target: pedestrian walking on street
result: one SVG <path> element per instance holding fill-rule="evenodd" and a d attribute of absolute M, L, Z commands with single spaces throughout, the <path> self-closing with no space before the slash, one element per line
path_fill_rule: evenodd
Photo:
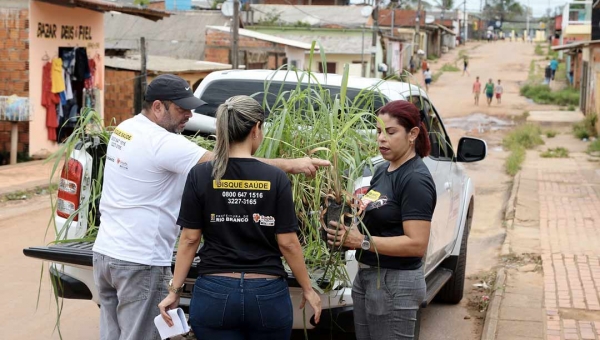
<path fill-rule="evenodd" d="M 115 129 L 107 149 L 102 195 L 99 208 L 101 214 L 99 230 L 93 249 L 93 273 L 100 304 L 100 340 L 124 339 L 159 340 L 160 336 L 152 320 L 159 314 L 158 303 L 166 297 L 169 291 L 177 291 L 181 288 L 170 283 L 172 255 L 179 230 L 176 220 L 187 175 L 194 165 L 213 160 L 213 153 L 198 146 L 180 134 L 195 109 L 205 103 L 195 97 L 187 81 L 175 75 L 164 74 L 155 78 L 147 87 L 141 113 L 120 123 Z M 262 160 L 292 173 L 315 174 L 317 166 L 328 165 L 326 161 L 305 158 L 286 160 Z"/>
<path fill-rule="evenodd" d="M 293 317 L 292 303 L 286 279 L 287 275 L 281 259 L 282 254 L 302 289 L 301 309 L 307 301 L 315 312 L 314 321 L 319 323 L 322 301 L 311 285 L 297 233 L 299 229 L 292 194 L 290 181 L 284 172 L 253 157 L 263 140 L 263 128 L 266 116 L 261 104 L 249 96 L 234 96 L 219 106 L 216 116 L 216 140 L 214 161 L 195 165 L 187 176 L 177 223 L 182 229 L 173 278 L 173 287 L 182 288 L 196 254 L 201 260 L 195 269 L 199 275 L 195 282 L 188 319 L 194 332 L 202 339 L 270 339 L 274 340 L 289 339 L 292 331 Z M 168 296 L 159 304 L 160 313 L 168 325 L 172 327 L 173 321 L 166 311 L 179 307 L 179 293 L 171 289 Z M 268 183 L 266 189 L 259 191 L 248 189 L 231 189 L 233 183 Z M 255 197 L 255 202 L 232 204 L 230 197 L 248 197 Z M 197 250 L 203 237 L 203 246 Z"/>
<path fill-rule="evenodd" d="M 473 83 L 472 92 L 474 96 L 474 101 L 475 105 L 478 105 L 481 91 L 481 84 L 479 80 L 479 76 L 477 76 L 475 82 Z"/>
<path fill-rule="evenodd" d="M 551 63 L 548 63 L 548 64 L 545 69 L 545 79 L 544 84 L 549 85 L 552 78 L 552 72 Z"/>
<path fill-rule="evenodd" d="M 468 69 L 468 62 L 469 64 L 468 57 L 466 56 L 464 56 L 463 61 L 463 71 L 462 75 L 463 77 L 466 72 L 468 76 L 470 76 L 470 72 L 469 74 L 467 67 Z"/>
<path fill-rule="evenodd" d="M 414 58 L 415 57 L 411 56 L 409 62 L 409 66 L 410 72 L 412 75 L 415 71 L 415 65 Z"/>
<path fill-rule="evenodd" d="M 427 61 L 425 57 L 424 56 L 421 64 L 422 72 L 425 73 L 428 69 L 428 65 Z"/>
<path fill-rule="evenodd" d="M 427 69 L 424 73 L 425 82 L 426 90 L 427 92 L 432 81 L 432 75 L 429 69 Z"/>
<path fill-rule="evenodd" d="M 356 225 L 349 227 L 332 222 L 326 229 L 330 245 L 355 248 L 359 268 L 353 283 L 352 293 L 356 338 L 364 340 L 414 339 L 417 314 L 426 292 L 422 261 L 428 245 L 432 217 L 436 204 L 436 188 L 431 175 L 423 160 L 430 152 L 428 133 L 418 108 L 410 102 L 398 100 L 389 103 L 378 110 L 377 139 L 382 157 L 387 161 L 376 167 L 368 190 L 360 202 L 360 209 L 364 210 L 364 229 Z"/>
<path fill-rule="evenodd" d="M 497 101 L 497 104 L 501 104 L 501 99 L 503 92 L 503 88 L 501 84 L 501 80 L 499 79 L 496 86 L 495 87 L 495 93 Z"/>
<path fill-rule="evenodd" d="M 488 82 L 485 86 L 485 90 L 487 101 L 488 106 L 491 106 L 492 101 L 494 93 L 494 84 L 492 79 L 490 78 Z"/>
<path fill-rule="evenodd" d="M 551 80 L 555 80 L 555 75 L 558 68 L 558 64 L 559 64 L 558 60 L 555 58 L 552 59 L 550 63 L 551 69 Z"/>

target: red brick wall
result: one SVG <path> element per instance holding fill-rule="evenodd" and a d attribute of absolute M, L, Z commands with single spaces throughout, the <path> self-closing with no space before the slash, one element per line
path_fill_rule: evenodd
<path fill-rule="evenodd" d="M 4 96 L 15 95 L 23 97 L 29 97 L 29 49 L 28 32 L 29 28 L 28 9 L 2 8 L 0 11 L 0 95 Z M 10 139 L 11 123 L 7 122 L 0 122 L 0 153 L 8 153 L 10 150 Z M 19 135 L 18 152 L 24 152 L 28 151 L 29 138 L 29 122 L 21 122 L 19 125 Z"/>
<path fill-rule="evenodd" d="M 155 1 L 157 2 L 153 2 L 149 3 L 147 7 L 153 9 L 161 10 L 165 10 L 165 1 Z"/>
<path fill-rule="evenodd" d="M 214 62 L 226 63 L 230 64 L 229 55 L 231 44 L 231 37 L 230 33 L 208 29 L 206 32 L 206 39 L 204 60 Z M 281 53 L 285 54 L 285 46 L 271 42 L 243 36 L 240 35 L 238 44 L 240 51 L 246 50 L 260 52 L 258 51 Z M 274 69 L 275 59 L 268 58 L 268 68 Z M 279 64 L 283 63 L 280 59 Z"/>
<path fill-rule="evenodd" d="M 105 87 L 104 110 L 104 118 L 105 126 L 115 126 L 127 119 L 132 117 L 135 113 L 134 106 L 136 78 L 140 72 L 105 68 Z"/>

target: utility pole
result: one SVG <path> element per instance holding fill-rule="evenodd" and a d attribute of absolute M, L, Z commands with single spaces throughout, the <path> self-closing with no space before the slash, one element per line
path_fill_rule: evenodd
<path fill-rule="evenodd" d="M 141 64 L 140 73 L 141 71 L 140 80 L 140 109 L 145 99 L 144 96 L 147 85 L 147 57 L 146 44 L 145 37 L 140 37 L 140 44 Z"/>
<path fill-rule="evenodd" d="M 418 0 L 417 11 L 415 21 L 415 26 L 416 24 L 415 31 L 416 34 L 415 39 L 415 46 L 413 49 L 413 54 L 416 54 L 420 46 L 420 18 L 421 4 L 421 0 Z"/>
<path fill-rule="evenodd" d="M 530 1 L 528 0 L 528 4 L 526 12 L 526 25 L 527 39 L 530 33 L 529 21 L 530 13 Z"/>
<path fill-rule="evenodd" d="M 463 8 L 464 14 L 463 12 L 464 30 L 464 43 L 466 46 L 467 36 L 468 26 L 467 19 L 466 4 L 466 0 L 463 3 Z"/>
<path fill-rule="evenodd" d="M 370 76 L 375 78 L 376 74 L 376 50 L 378 35 L 378 29 L 379 31 L 378 23 L 378 19 L 379 13 L 378 8 L 379 4 L 379 0 L 375 0 L 375 4 L 373 10 L 373 23 L 372 42 L 371 61 L 371 65 Z"/>
<path fill-rule="evenodd" d="M 366 77 L 366 69 L 364 61 L 364 45 L 365 33 L 364 24 L 362 30 L 361 50 L 361 77 Z"/>
<path fill-rule="evenodd" d="M 231 57 L 232 69 L 239 69 L 239 54 L 238 50 L 239 30 L 239 0 L 233 0 L 233 12 L 232 35 L 232 45 L 231 52 L 232 56 Z"/>

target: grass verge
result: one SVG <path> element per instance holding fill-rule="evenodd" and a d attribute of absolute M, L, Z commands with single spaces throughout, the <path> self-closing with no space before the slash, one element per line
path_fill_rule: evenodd
<path fill-rule="evenodd" d="M 553 130 L 547 130 L 545 133 L 545 134 L 547 137 L 548 138 L 554 138 L 558 133 L 557 131 Z"/>
<path fill-rule="evenodd" d="M 443 72 L 459 72 L 460 70 L 459 68 L 454 65 L 447 63 L 443 65 L 440 70 Z"/>
<path fill-rule="evenodd" d="M 543 158 L 568 158 L 569 156 L 569 152 L 566 148 L 562 147 L 559 147 L 555 148 L 549 149 L 541 153 L 540 156 Z"/>
<path fill-rule="evenodd" d="M 574 106 L 579 104 L 579 90 L 571 88 L 566 88 L 556 91 L 552 91 L 548 85 L 538 84 L 533 84 L 529 83 L 520 88 L 520 93 L 521 95 L 531 99 L 538 104 L 553 104 L 563 106 Z"/>
<path fill-rule="evenodd" d="M 590 154 L 595 154 L 600 153 L 600 139 L 596 139 L 588 145 L 587 152 Z"/>
<path fill-rule="evenodd" d="M 530 124 L 525 124 L 510 132 L 503 140 L 503 146 L 510 151 L 510 153 L 505 162 L 505 170 L 509 175 L 513 176 L 521 169 L 521 165 L 525 158 L 526 152 L 525 154 L 526 149 L 531 149 L 544 143 L 540 136 L 541 130 L 538 126 Z"/>
<path fill-rule="evenodd" d="M 573 134 L 579 139 L 588 139 L 591 137 L 598 137 L 597 130 L 596 132 L 595 126 L 599 117 L 595 114 L 590 114 L 585 117 L 583 121 L 576 123 L 573 127 Z"/>

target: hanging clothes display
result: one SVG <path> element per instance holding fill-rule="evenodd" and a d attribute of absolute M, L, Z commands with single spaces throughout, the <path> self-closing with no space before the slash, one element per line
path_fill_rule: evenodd
<path fill-rule="evenodd" d="M 52 89 L 51 89 L 53 93 L 59 93 L 65 91 L 65 87 L 64 80 L 62 72 L 62 67 L 63 63 L 61 58 L 53 58 L 51 66 L 51 75 Z"/>
<path fill-rule="evenodd" d="M 91 89 L 96 86 L 95 85 L 96 64 L 93 59 L 89 59 L 88 61 L 90 77 L 85 80 L 85 86 L 87 89 Z"/>
<path fill-rule="evenodd" d="M 53 63 L 48 62 L 43 66 L 42 79 L 42 106 L 44 106 L 46 110 L 46 125 L 48 134 L 47 138 L 50 140 L 57 141 L 57 136 L 58 120 L 56 106 L 60 104 L 59 95 L 52 92 L 52 73 Z"/>
<path fill-rule="evenodd" d="M 81 81 L 90 78 L 90 71 L 87 54 L 86 48 L 75 48 L 75 69 L 73 75 L 74 79 L 72 80 Z"/>

